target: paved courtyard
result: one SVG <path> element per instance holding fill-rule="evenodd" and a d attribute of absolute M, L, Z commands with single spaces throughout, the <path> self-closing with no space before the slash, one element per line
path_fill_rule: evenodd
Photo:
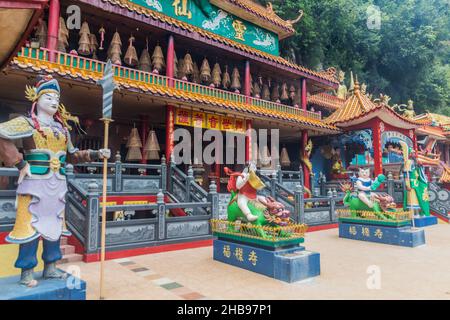
<path fill-rule="evenodd" d="M 415 248 L 408 248 L 357 241 L 338 238 L 338 229 L 333 229 L 308 233 L 306 237 L 306 249 L 321 253 L 321 275 L 315 278 L 291 284 L 286 283 L 212 260 L 212 247 L 198 248 L 132 257 L 124 259 L 106 261 L 105 290 L 107 299 L 450 299 L 450 226 L 446 224 L 439 224 L 426 228 L 426 245 Z M 88 282 L 87 299 L 98 299 L 99 271 L 99 263 L 80 263 L 74 263 L 81 268 L 81 277 Z M 379 270 L 381 289 L 368 289 L 367 282 L 373 286 L 373 270 Z M 70 266 L 66 264 L 61 267 L 66 269 Z"/>

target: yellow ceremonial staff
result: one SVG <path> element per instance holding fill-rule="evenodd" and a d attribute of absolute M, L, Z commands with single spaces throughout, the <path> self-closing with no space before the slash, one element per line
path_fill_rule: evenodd
<path fill-rule="evenodd" d="M 112 108 L 113 92 L 116 87 L 113 80 L 113 70 L 111 60 L 108 60 L 104 70 L 104 74 L 102 79 L 99 82 L 103 89 L 103 116 L 100 120 L 104 122 L 104 149 L 108 149 L 109 139 L 109 126 L 112 121 Z M 103 163 L 102 208 L 101 240 L 101 252 L 100 275 L 100 299 L 104 299 L 104 268 L 106 240 L 106 211 L 107 189 L 107 181 L 108 159 L 104 158 Z"/>

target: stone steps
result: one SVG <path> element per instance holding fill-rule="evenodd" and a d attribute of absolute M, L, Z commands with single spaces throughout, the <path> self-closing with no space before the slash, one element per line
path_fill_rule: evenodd
<path fill-rule="evenodd" d="M 75 253 L 75 246 L 71 245 L 68 244 L 68 238 L 66 237 L 61 237 L 61 252 L 63 256 L 61 260 L 57 262 L 59 263 L 57 264 L 70 263 L 75 262 L 82 261 L 83 256 L 80 254 Z"/>

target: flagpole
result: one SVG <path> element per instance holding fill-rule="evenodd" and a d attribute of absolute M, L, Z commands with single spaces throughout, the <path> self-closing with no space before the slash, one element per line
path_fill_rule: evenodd
<path fill-rule="evenodd" d="M 102 213 L 101 236 L 101 251 L 100 274 L 100 300 L 103 300 L 105 296 L 104 293 L 104 268 L 106 240 L 106 214 L 107 192 L 107 177 L 108 163 L 108 159 L 104 158 L 103 161 L 103 169 L 102 202 Z M 106 118 L 99 119 L 104 122 L 104 149 L 108 149 L 109 139 L 109 126 L 111 121 L 113 120 Z"/>

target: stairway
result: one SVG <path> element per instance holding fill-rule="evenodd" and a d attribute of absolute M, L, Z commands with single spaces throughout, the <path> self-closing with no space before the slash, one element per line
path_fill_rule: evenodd
<path fill-rule="evenodd" d="M 75 253 L 75 246 L 71 245 L 68 244 L 68 238 L 66 237 L 61 237 L 61 247 L 62 259 L 58 261 L 58 264 L 70 263 L 75 262 L 82 261 L 83 256 L 80 254 Z"/>

